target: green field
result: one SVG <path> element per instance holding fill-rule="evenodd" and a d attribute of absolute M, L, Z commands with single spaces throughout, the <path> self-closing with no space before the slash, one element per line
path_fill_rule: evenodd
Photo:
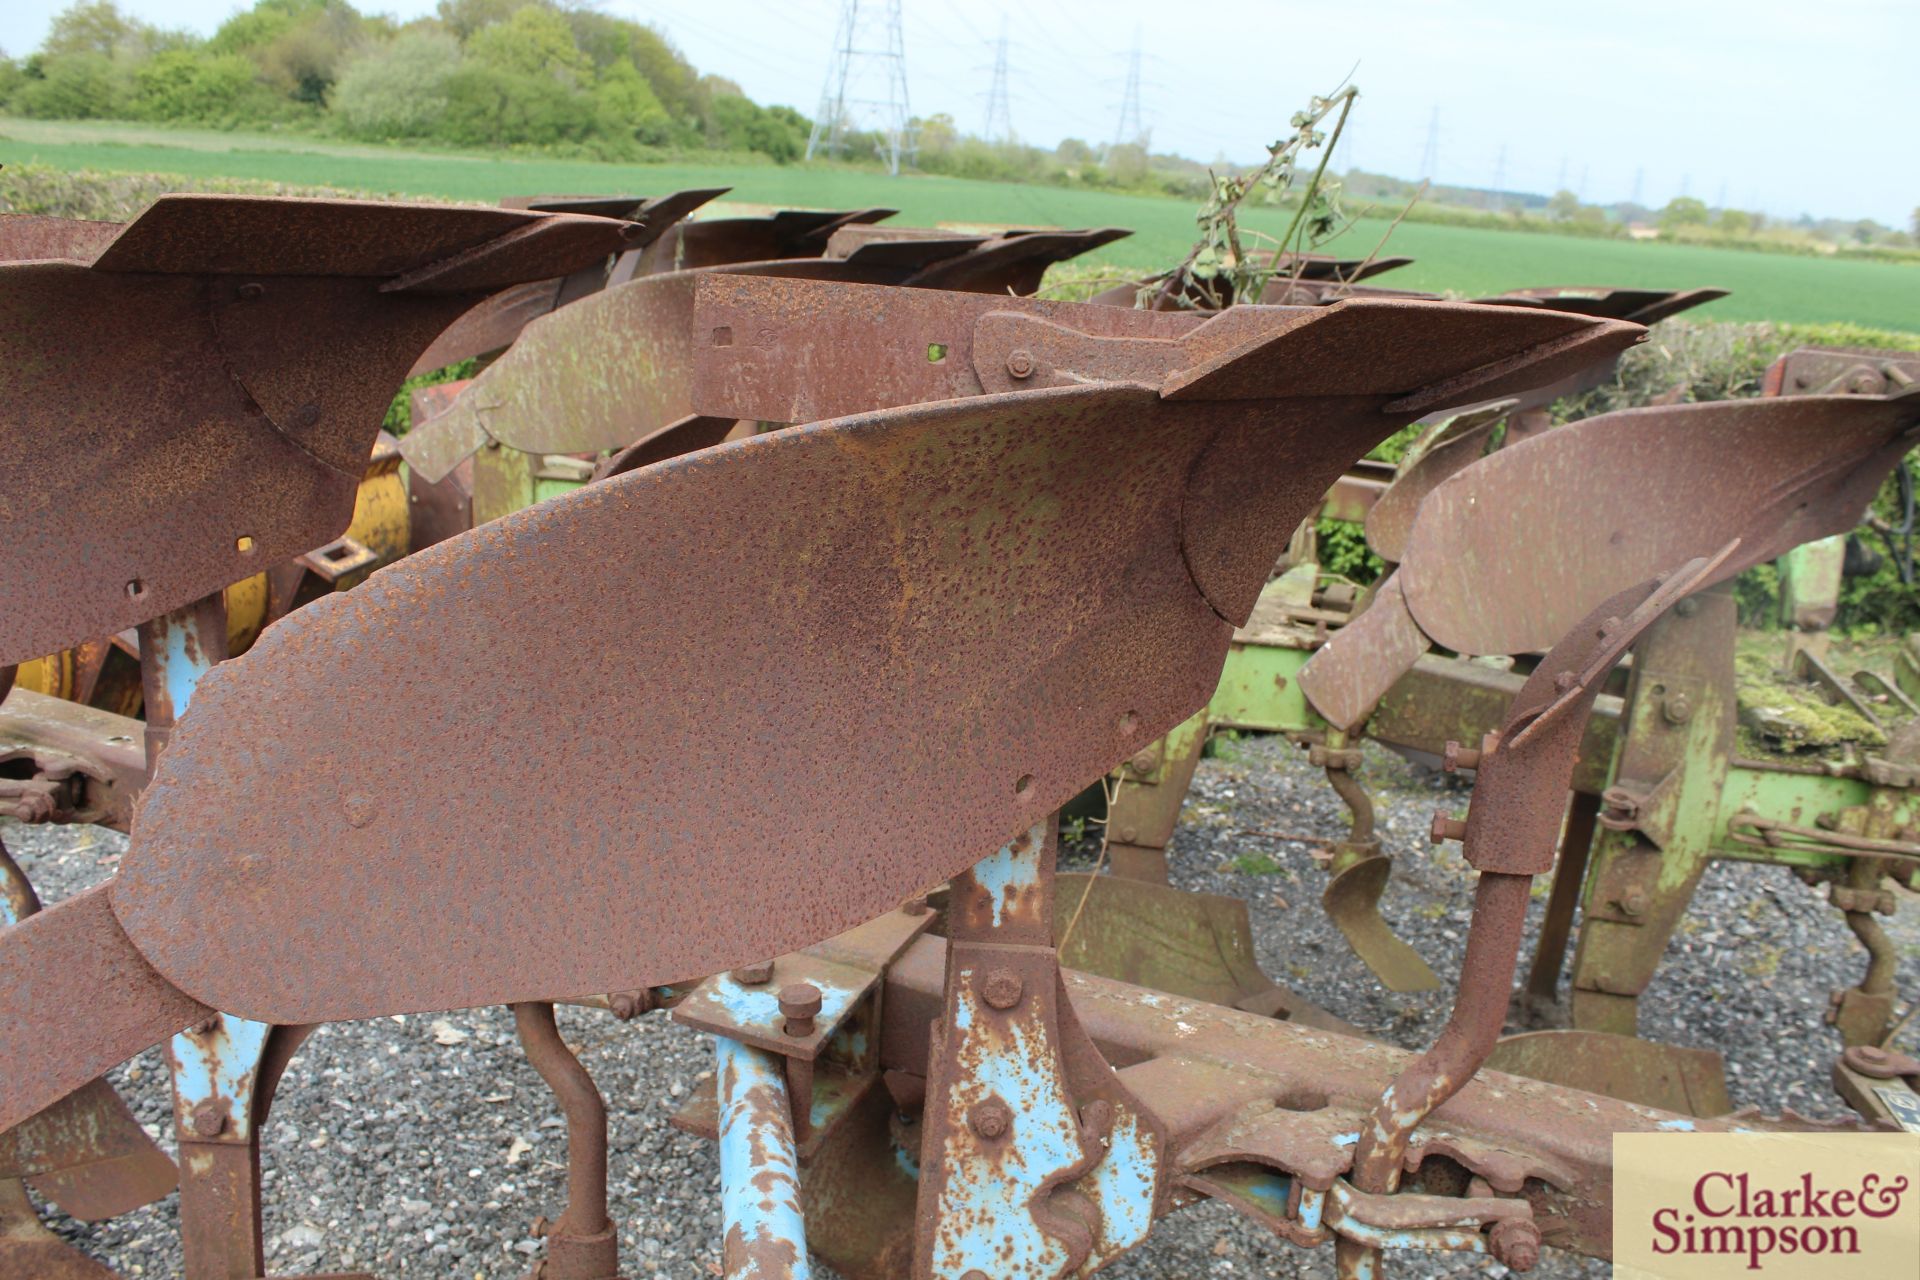
<path fill-rule="evenodd" d="M 884 204 L 901 209 L 900 222 L 1127 226 L 1136 234 L 1100 253 L 1099 260 L 1125 268 L 1158 268 L 1177 262 L 1194 239 L 1193 208 L 1177 200 L 934 177 L 891 178 L 869 171 L 826 167 L 680 163 L 641 165 L 412 151 L 296 138 L 125 125 L 0 119 L 0 161 L 128 172 L 168 172 L 200 177 L 254 178 L 491 202 L 511 193 L 622 191 L 649 194 L 691 186 L 732 186 L 733 199 L 753 204 L 828 207 Z M 1920 267 L 1763 254 L 1708 248 L 1551 236 L 1407 223 L 1392 234 L 1389 251 L 1419 260 L 1380 283 L 1473 295 L 1532 285 L 1719 286 L 1733 295 L 1698 312 L 1704 318 L 1815 323 L 1847 321 L 1878 328 L 1920 332 Z M 1369 218 L 1358 223 L 1336 247 L 1356 257 L 1370 253 L 1388 225 Z M 1277 210 L 1255 210 L 1243 224 L 1277 235 L 1285 224 Z"/>

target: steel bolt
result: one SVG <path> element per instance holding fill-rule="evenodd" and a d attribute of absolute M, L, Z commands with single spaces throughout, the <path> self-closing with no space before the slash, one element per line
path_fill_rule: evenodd
<path fill-rule="evenodd" d="M 1538 1228 L 1531 1220 L 1507 1219 L 1496 1223 L 1491 1231 L 1488 1244 L 1490 1253 L 1495 1259 L 1516 1272 L 1528 1272 L 1539 1262 L 1541 1238 Z"/>
<path fill-rule="evenodd" d="M 739 984 L 745 986 L 759 986 L 769 982 L 772 975 L 772 962 L 760 962 L 738 968 L 732 971 L 730 976 Z"/>
<path fill-rule="evenodd" d="M 822 998 L 819 989 L 810 983 L 797 983 L 782 988 L 778 996 L 779 1009 L 785 1020 L 783 1029 L 787 1035 L 799 1037 L 811 1036 L 814 1030 L 814 1021 L 822 1006 Z"/>
<path fill-rule="evenodd" d="M 988 1099 L 973 1106 L 969 1112 L 969 1124 L 979 1137 L 990 1140 L 997 1139 L 1005 1135 L 1010 1127 L 1012 1118 L 1011 1112 L 1005 1103 L 997 1099 Z"/>
<path fill-rule="evenodd" d="M 1856 1046 L 1852 1053 L 1857 1061 L 1863 1064 L 1871 1066 L 1880 1066 L 1885 1064 L 1889 1056 L 1885 1050 L 1878 1046 Z"/>
<path fill-rule="evenodd" d="M 922 897 L 909 900 L 902 905 L 901 911 L 911 917 L 918 917 L 926 915 L 930 910 L 929 904 Z"/>
<path fill-rule="evenodd" d="M 1483 755 L 1480 750 L 1464 747 L 1458 742 L 1450 740 L 1445 743 L 1442 763 L 1444 772 L 1453 773 L 1461 769 L 1478 769 Z"/>
<path fill-rule="evenodd" d="M 1632 888 L 1627 890 L 1620 900 L 1621 912 L 1630 917 L 1638 917 L 1644 914 L 1649 904 L 1646 893 L 1638 888 Z"/>
<path fill-rule="evenodd" d="M 1035 362 L 1033 356 L 1027 350 L 1016 350 L 1009 355 L 1007 362 L 1007 369 L 1012 378 L 1024 380 L 1032 376 L 1035 370 Z"/>
<path fill-rule="evenodd" d="M 1434 844 L 1440 844 L 1450 840 L 1464 840 L 1468 824 L 1464 820 L 1456 819 L 1444 811 L 1438 811 L 1434 816 L 1430 832 L 1430 841 Z"/>
<path fill-rule="evenodd" d="M 191 1128 L 198 1137 L 211 1139 L 220 1135 L 227 1126 L 227 1117 L 219 1106 L 212 1100 L 206 1100 L 197 1104 L 191 1114 Z"/>
<path fill-rule="evenodd" d="M 1674 611 L 1680 618 L 1690 618 L 1695 616 L 1699 608 L 1699 601 L 1693 598 L 1687 598 L 1680 601 L 1675 607 Z"/>
<path fill-rule="evenodd" d="M 1578 682 L 1577 676 L 1572 671 L 1564 671 L 1557 674 L 1554 679 L 1554 686 L 1556 691 L 1563 694 L 1573 689 Z"/>
<path fill-rule="evenodd" d="M 1690 699 L 1683 693 L 1676 692 L 1667 696 L 1663 701 L 1663 714 L 1669 723 L 1679 725 L 1687 723 L 1691 718 L 1693 711 Z"/>
<path fill-rule="evenodd" d="M 258 282 L 246 282 L 237 287 L 236 293 L 240 300 L 248 302 L 259 301 L 265 294 L 265 286 Z"/>
<path fill-rule="evenodd" d="M 609 1009 L 618 1020 L 626 1021 L 646 1012 L 652 1007 L 652 1002 L 648 991 L 613 993 L 609 996 Z"/>
<path fill-rule="evenodd" d="M 1121 843 L 1126 844 L 1132 844 L 1137 842 L 1138 834 L 1137 826 L 1122 826 L 1116 833 Z"/>
<path fill-rule="evenodd" d="M 1598 630 L 1599 638 L 1606 639 L 1619 629 L 1623 622 L 1618 616 L 1609 616 L 1600 623 Z"/>
<path fill-rule="evenodd" d="M 989 971 L 985 976 L 982 986 L 982 997 L 990 1007 L 1001 1010 L 1011 1009 L 1019 1003 L 1023 995 L 1023 983 L 1019 975 L 1008 969 L 1000 968 Z"/>

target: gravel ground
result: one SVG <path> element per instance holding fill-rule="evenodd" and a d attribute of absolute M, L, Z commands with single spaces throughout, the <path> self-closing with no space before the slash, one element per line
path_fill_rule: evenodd
<path fill-rule="evenodd" d="M 551 1095 L 521 1055 L 505 1009 L 325 1026 L 307 1043 L 282 1083 L 264 1143 L 268 1269 L 278 1275 L 363 1268 L 380 1276 L 505 1277 L 523 1274 L 540 1250 L 532 1219 L 559 1212 L 563 1193 L 564 1131 Z M 1642 1007 L 1642 1033 L 1656 1040 L 1723 1050 L 1735 1103 L 1826 1116 L 1842 1113 L 1824 1081 L 1838 1041 L 1819 1019 L 1830 989 L 1857 976 L 1864 954 L 1824 899 L 1783 870 L 1724 864 L 1711 870 Z M 1267 972 L 1339 1015 L 1407 1048 L 1424 1047 L 1445 1020 L 1448 993 L 1391 994 L 1352 955 L 1316 903 L 1323 880 L 1303 844 L 1273 834 L 1338 835 L 1345 810 L 1303 756 L 1278 738 L 1232 740 L 1202 765 L 1172 855 L 1176 885 L 1246 898 L 1251 906 L 1257 950 Z M 594 1075 L 612 1111 L 610 1191 L 628 1277 L 717 1275 L 717 1160 L 714 1148 L 669 1128 L 668 1115 L 712 1069 L 708 1043 L 656 1016 L 620 1024 L 604 1013 L 561 1009 L 560 1026 Z M 1412 767 L 1369 744 L 1368 784 L 1376 791 L 1382 840 L 1399 863 L 1383 905 L 1390 922 L 1446 977 L 1458 971 L 1472 882 L 1455 846 L 1431 851 L 1424 837 L 1433 809 L 1465 802 L 1455 780 Z M 1164 1223 L 1148 1245 L 1108 1271 L 1114 1277 L 1331 1277 L 1331 1251 L 1300 1252 L 1209 1203 Z M 30 828 L 0 820 L 0 835 L 50 903 L 111 875 L 125 840 L 95 828 Z M 49 1223 L 88 1252 L 134 1277 L 180 1274 L 175 1196 L 106 1224 L 80 1224 L 51 1212 Z M 151 1133 L 172 1149 L 165 1069 L 152 1052 L 115 1071 L 114 1080 Z M 1908 900 L 1894 929 L 1903 949 L 1901 989 L 1909 999 L 1920 987 L 1920 905 Z M 1497 1263 L 1439 1257 L 1394 1260 L 1394 1276 L 1505 1275 Z M 1550 1251 L 1534 1276 L 1601 1277 L 1604 1264 Z"/>

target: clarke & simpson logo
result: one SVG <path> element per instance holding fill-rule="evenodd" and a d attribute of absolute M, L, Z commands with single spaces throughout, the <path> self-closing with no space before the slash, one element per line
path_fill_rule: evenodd
<path fill-rule="evenodd" d="M 1696 1179 L 1688 1206 L 1659 1208 L 1652 1216 L 1653 1252 L 1660 1256 L 1736 1254 L 1747 1258 L 1747 1270 L 1760 1270 L 1769 1255 L 1820 1254 L 1859 1256 L 1861 1248 L 1858 1218 L 1885 1219 L 1901 1211 L 1911 1184 L 1906 1176 L 1884 1179 L 1877 1173 L 1865 1173 L 1856 1188 L 1817 1187 L 1812 1174 L 1803 1171 L 1798 1185 L 1778 1190 L 1768 1187 L 1754 1188 L 1750 1174 L 1712 1171 Z"/>
<path fill-rule="evenodd" d="M 1737 1276 L 1784 1280 L 1860 1275 L 1893 1280 L 1920 1279 L 1920 1137 L 1901 1134 L 1708 1134 L 1702 1133 L 1615 1134 L 1614 1258 L 1616 1276 L 1704 1280 Z"/>

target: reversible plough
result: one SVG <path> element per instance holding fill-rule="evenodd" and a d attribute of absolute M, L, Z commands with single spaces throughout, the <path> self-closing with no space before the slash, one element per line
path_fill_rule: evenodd
<path fill-rule="evenodd" d="M 126 226 L 0 220 L 0 351 L 14 372 L 0 482 L 17 533 L 0 563 L 0 665 L 38 664 L 0 717 L 0 799 L 30 821 L 105 821 L 132 834 L 109 881 L 43 910 L 9 860 L 0 935 L 0 1273 L 111 1274 L 39 1227 L 25 1182 L 72 1213 L 108 1216 L 166 1193 L 175 1179 L 102 1074 L 163 1044 L 171 1071 L 188 1276 L 252 1280 L 263 1273 L 258 1139 L 282 1071 L 320 1023 L 495 1004 L 512 1006 L 523 1046 L 564 1112 L 569 1203 L 548 1227 L 540 1274 L 608 1280 L 619 1273 L 604 1102 L 554 1022 L 555 1002 L 655 1011 L 715 1038 L 713 1085 L 676 1122 L 718 1141 L 728 1277 L 801 1277 L 817 1255 L 852 1280 L 1088 1275 L 1142 1242 L 1162 1215 L 1215 1198 L 1301 1247 L 1332 1245 L 1343 1278 L 1398 1249 L 1484 1253 L 1521 1272 L 1546 1244 L 1608 1257 L 1615 1133 L 1822 1128 L 1714 1099 L 1557 1074 L 1501 1043 L 1533 877 L 1586 886 L 1573 1032 L 1626 1039 L 1632 1006 L 1706 859 L 1782 860 L 1835 880 L 1836 905 L 1860 916 L 1911 861 L 1915 757 L 1890 747 L 1852 771 L 1773 770 L 1733 755 L 1728 580 L 1855 521 L 1913 441 L 1920 401 L 1889 373 L 1878 389 L 1618 413 L 1485 448 L 1489 406 L 1592 380 L 1641 336 L 1658 298 L 1392 296 L 1351 282 L 1382 264 L 1294 263 L 1289 286 L 1327 285 L 1307 305 L 1148 308 L 1027 297 L 1049 265 L 1120 233 L 891 230 L 882 210 L 682 221 L 716 192 L 469 208 L 168 196 Z M 1416 1055 L 1350 1032 L 1260 976 L 1247 953 L 1226 974 L 1055 948 L 1060 903 L 1158 894 L 1174 922 L 1244 932 L 1244 913 L 1140 880 L 1162 850 L 1209 716 L 1312 736 L 1357 828 L 1332 867 L 1372 915 L 1385 868 L 1352 777 L 1358 734 L 1415 746 L 1408 681 L 1468 686 L 1473 805 L 1451 836 L 1478 877 L 1454 1008 L 1434 1048 Z M 1319 596 L 1295 534 L 1330 492 L 1378 492 L 1365 453 L 1416 419 L 1453 418 L 1439 442 L 1377 498 L 1397 569 L 1345 625 L 1275 646 L 1260 629 L 1352 605 Z M 1125 761 L 1110 820 L 1120 877 L 1056 878 L 1057 810 Z M 400 484 L 384 407 L 407 372 L 479 356 L 484 368 L 421 397 L 400 513 L 369 518 L 368 484 Z M 1874 1123 L 1920 1068 L 1857 1034 L 1840 1092 Z M 144 724 L 86 704 L 108 660 L 135 664 Z M 1884 1027 L 1872 977 L 1840 1004 L 1843 1027 Z M 559 820 L 535 866 L 521 838 L 529 796 Z M 263 579 L 261 617 L 236 631 L 236 586 Z M 1161 831 L 1143 835 L 1127 804 L 1157 794 Z M 1816 791 L 1833 823 L 1784 822 Z M 530 875 L 565 923 L 527 910 Z"/>

